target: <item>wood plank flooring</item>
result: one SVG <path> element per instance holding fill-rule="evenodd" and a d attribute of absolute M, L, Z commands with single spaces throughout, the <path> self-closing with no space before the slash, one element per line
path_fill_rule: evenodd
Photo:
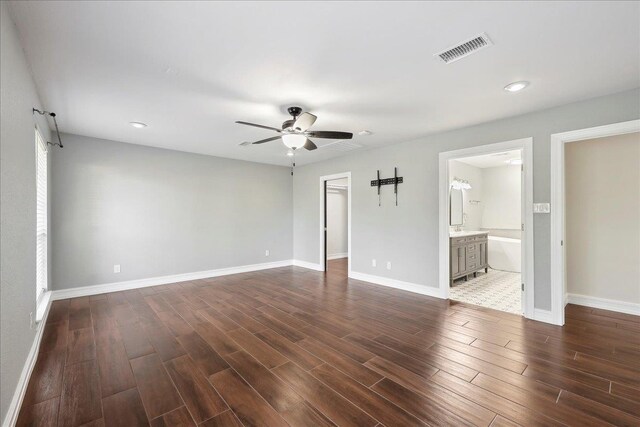
<path fill-rule="evenodd" d="M 566 324 L 563 328 L 527 320 L 518 316 L 346 279 L 346 260 L 334 260 L 327 274 L 295 267 L 289 267 L 53 302 L 46 324 L 41 349 L 19 417 L 18 426 L 289 426 L 393 426 L 400 425 L 553 426 L 640 425 L 640 317 L 571 305 L 566 308 Z"/>

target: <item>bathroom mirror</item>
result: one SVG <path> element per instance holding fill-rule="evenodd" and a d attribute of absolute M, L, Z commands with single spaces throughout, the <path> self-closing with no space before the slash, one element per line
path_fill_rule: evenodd
<path fill-rule="evenodd" d="M 457 189 L 451 188 L 450 193 L 450 226 L 456 226 L 463 225 L 463 193 L 461 189 Z"/>

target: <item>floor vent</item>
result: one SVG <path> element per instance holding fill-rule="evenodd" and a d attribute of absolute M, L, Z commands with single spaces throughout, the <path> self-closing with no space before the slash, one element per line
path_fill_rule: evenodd
<path fill-rule="evenodd" d="M 485 33 L 482 33 L 477 36 L 462 43 L 434 55 L 439 57 L 443 61 L 448 64 L 454 62 L 493 44 L 489 38 Z"/>

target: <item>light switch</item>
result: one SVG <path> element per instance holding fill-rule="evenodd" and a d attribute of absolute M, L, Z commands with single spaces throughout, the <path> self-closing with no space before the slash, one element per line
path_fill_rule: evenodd
<path fill-rule="evenodd" d="M 119 265 L 114 265 L 113 270 L 114 273 L 120 273 L 121 269 L 120 270 L 120 265 L 118 264 Z"/>
<path fill-rule="evenodd" d="M 533 212 L 536 213 L 550 213 L 550 203 L 534 203 L 533 208 Z"/>

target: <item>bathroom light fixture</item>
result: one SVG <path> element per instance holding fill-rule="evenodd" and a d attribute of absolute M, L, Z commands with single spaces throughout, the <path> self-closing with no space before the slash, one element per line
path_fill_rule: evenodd
<path fill-rule="evenodd" d="M 458 190 L 468 190 L 472 188 L 471 184 L 466 180 L 461 179 L 457 178 L 454 178 L 451 184 L 451 188 Z"/>
<path fill-rule="evenodd" d="M 147 126 L 147 124 L 140 122 L 130 122 L 129 124 L 135 128 L 139 129 L 146 128 Z"/>
<path fill-rule="evenodd" d="M 524 89 L 529 85 L 529 81 L 517 81 L 519 82 L 515 82 L 511 83 L 504 87 L 504 91 L 505 90 L 509 92 L 516 92 L 520 91 Z"/>
<path fill-rule="evenodd" d="M 507 163 L 510 165 L 522 165 L 523 163 L 522 159 L 511 159 L 504 162 Z"/>
<path fill-rule="evenodd" d="M 281 136 L 283 142 L 287 147 L 292 149 L 296 149 L 300 148 L 304 146 L 307 140 L 307 136 L 303 134 L 293 133 L 286 133 Z"/>

